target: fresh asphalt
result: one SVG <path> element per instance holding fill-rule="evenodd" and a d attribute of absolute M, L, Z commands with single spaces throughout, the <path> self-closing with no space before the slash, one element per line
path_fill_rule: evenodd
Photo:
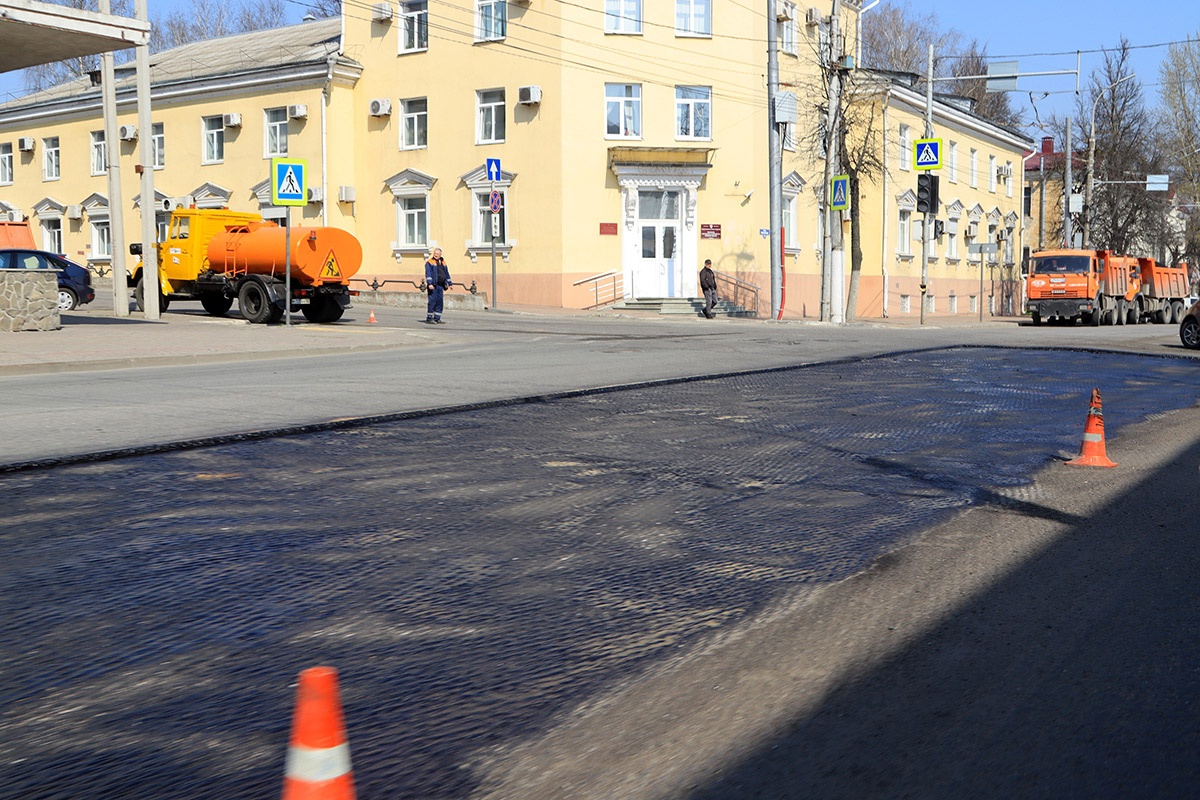
<path fill-rule="evenodd" d="M 279 780 L 291 675 L 317 658 L 340 665 L 361 797 L 917 797 L 1174 796 L 1194 778 L 1195 730 L 1186 698 L 1196 696 L 1194 630 L 1196 561 L 1182 521 L 1196 516 L 1196 366 L 1163 326 L 1105 330 L 873 323 L 852 326 L 496 313 L 449 318 L 444 340 L 410 339 L 419 315 L 375 310 L 382 333 L 356 319 L 332 330 L 269 330 L 198 317 L 166 322 L 212 352 L 153 352 L 153 344 L 124 343 L 154 362 L 122 370 L 63 371 L 47 357 L 0 380 L 48 416 L 90 415 L 102 435 L 42 436 L 73 467 L 18 468 L 47 456 L 8 458 L 5 525 L 5 708 L 0 759 L 18 796 L 260 796 Z M 1057 463 L 1076 446 L 1091 385 L 1102 385 L 1116 471 L 1071 471 Z M 323 355 L 305 357 L 292 339 L 267 352 L 246 342 L 278 334 L 322 337 Z M 157 454 L 86 464 L 85 452 L 150 448 Z M 164 442 L 223 437 L 224 447 L 160 449 Z M 1096 352 L 1090 336 L 1109 334 L 1131 355 Z M 122 409 L 139 417 L 129 431 L 111 430 Z M 299 426 L 306 434 L 271 438 L 266 430 Z M 43 415 L 13 412 L 8 431 Z"/>

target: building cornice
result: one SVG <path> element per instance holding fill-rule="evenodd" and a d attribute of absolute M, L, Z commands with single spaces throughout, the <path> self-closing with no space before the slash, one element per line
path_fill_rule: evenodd
<path fill-rule="evenodd" d="M 933 113 L 935 132 L 938 123 L 953 125 L 1018 151 L 1022 156 L 1033 146 L 1033 141 L 994 124 L 982 118 L 935 99 Z M 904 105 L 912 112 L 923 117 L 925 113 L 926 99 L 924 94 L 899 84 L 892 82 L 886 84 L 887 94 L 895 101 Z M 885 86 L 874 87 L 876 92 Z"/>

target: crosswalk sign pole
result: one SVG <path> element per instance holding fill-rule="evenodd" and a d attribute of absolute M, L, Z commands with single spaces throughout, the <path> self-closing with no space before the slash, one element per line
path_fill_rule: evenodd
<path fill-rule="evenodd" d="M 291 326 L 291 287 L 290 264 L 290 206 L 286 206 L 285 209 L 285 317 L 285 326 Z"/>

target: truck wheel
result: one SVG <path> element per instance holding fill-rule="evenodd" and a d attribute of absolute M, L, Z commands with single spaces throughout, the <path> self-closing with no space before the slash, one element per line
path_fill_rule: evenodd
<path fill-rule="evenodd" d="M 1035 326 L 1040 326 L 1042 323 L 1042 319 L 1040 313 L 1034 312 L 1031 317 L 1032 323 Z"/>
<path fill-rule="evenodd" d="M 324 324 L 338 321 L 344 315 L 344 310 L 334 298 L 324 295 L 317 295 L 311 303 L 302 307 L 303 315 L 311 322 Z"/>
<path fill-rule="evenodd" d="M 1142 315 L 1142 308 L 1139 300 L 1129 301 L 1128 308 L 1129 306 L 1127 324 L 1132 325 L 1140 324 Z"/>
<path fill-rule="evenodd" d="M 202 306 L 208 314 L 219 317 L 225 315 L 231 308 L 233 303 L 233 299 L 220 293 L 205 293 L 200 298 Z"/>
<path fill-rule="evenodd" d="M 1128 306 L 1127 301 L 1123 298 L 1117 300 L 1115 324 L 1119 326 L 1121 325 L 1125 325 L 1128 317 Z"/>
<path fill-rule="evenodd" d="M 134 290 L 134 297 L 137 309 L 143 312 L 145 311 L 144 296 L 144 279 L 139 278 Z M 159 298 L 160 312 L 165 312 L 169 306 L 170 300 L 165 296 L 160 293 Z"/>
<path fill-rule="evenodd" d="M 240 310 L 245 319 L 254 324 L 266 324 L 278 320 L 282 313 L 279 309 L 274 308 L 266 288 L 256 280 L 251 279 L 244 282 L 240 288 L 238 298 Z"/>
<path fill-rule="evenodd" d="M 1189 316 L 1184 318 L 1181 324 L 1179 333 L 1182 344 L 1189 349 L 1200 349 L 1200 321 L 1195 317 Z"/>
<path fill-rule="evenodd" d="M 1176 300 L 1170 303 L 1172 317 L 1168 324 L 1177 324 L 1182 322 L 1185 311 L 1182 301 Z"/>

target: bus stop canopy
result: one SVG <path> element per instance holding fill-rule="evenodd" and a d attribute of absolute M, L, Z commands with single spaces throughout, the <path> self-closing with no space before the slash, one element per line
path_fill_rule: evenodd
<path fill-rule="evenodd" d="M 148 44 L 150 25 L 145 21 L 29 0 L 0 0 L 0 73 L 57 61 Z"/>

